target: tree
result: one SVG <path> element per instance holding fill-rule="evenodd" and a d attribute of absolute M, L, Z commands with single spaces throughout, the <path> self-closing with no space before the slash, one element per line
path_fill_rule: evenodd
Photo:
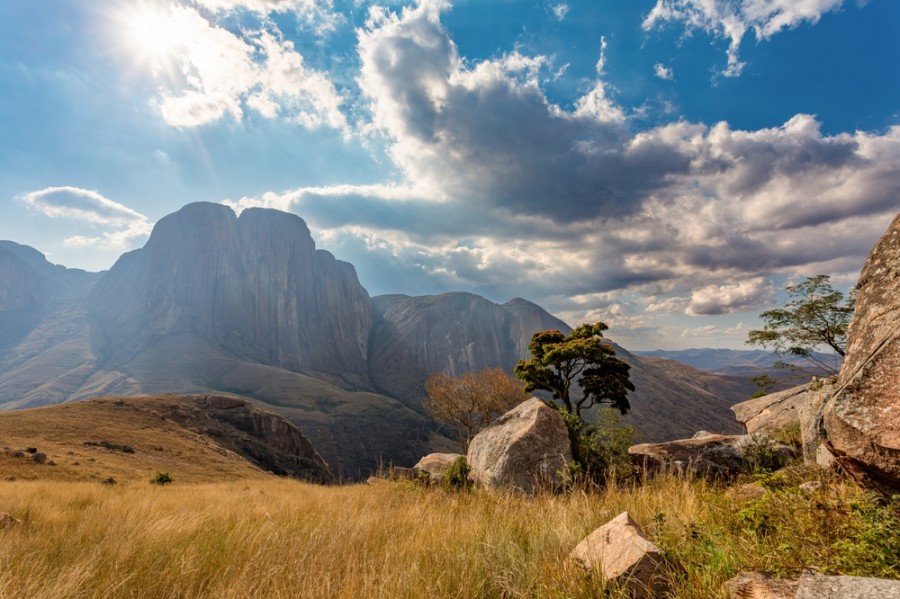
<path fill-rule="evenodd" d="M 595 405 L 608 404 L 624 415 L 631 408 L 626 394 L 636 389 L 629 379 L 629 365 L 615 357 L 615 350 L 602 333 L 609 328 L 605 323 L 600 322 L 593 324 L 584 324 L 575 329 L 567 336 L 556 330 L 547 330 L 535 334 L 528 347 L 533 357 L 516 365 L 515 374 L 526 383 L 525 392 L 546 391 L 552 395 L 551 405 L 561 412 L 566 424 L 574 460 L 583 474 L 598 482 L 606 478 L 608 465 L 605 459 L 599 459 L 604 450 L 600 445 L 604 440 L 597 427 L 587 424 L 582 414 Z"/>
<path fill-rule="evenodd" d="M 457 377 L 441 372 L 430 375 L 425 384 L 426 398 L 423 402 L 423 406 L 428 414 L 435 420 L 453 426 L 457 431 L 459 439 L 466 450 L 474 436 L 489 425 L 496 416 L 504 413 L 527 398 L 522 385 L 517 379 L 508 375 L 501 368 L 493 368 L 474 373 L 470 372 Z"/>
<path fill-rule="evenodd" d="M 835 354 L 843 358 L 845 354 L 847 329 L 854 311 L 855 294 L 851 292 L 846 298 L 843 293 L 832 288 L 829 275 L 817 275 L 795 285 L 787 286 L 789 301 L 784 308 L 769 310 L 759 315 L 765 324 L 762 329 L 749 331 L 747 344 L 774 350 L 780 356 L 794 356 L 803 358 L 828 372 L 837 373 L 837 368 L 816 357 L 815 350 L 824 346 L 832 349 Z"/>
<path fill-rule="evenodd" d="M 556 330 L 548 330 L 534 334 L 528 347 L 532 355 L 530 360 L 518 362 L 514 374 L 526 383 L 525 392 L 541 390 L 551 393 L 554 400 L 560 401 L 567 412 L 580 418 L 583 411 L 597 404 L 609 404 L 625 415 L 631 407 L 626 395 L 635 389 L 629 378 L 629 365 L 615 357 L 615 351 L 610 343 L 603 338 L 603 331 L 609 329 L 605 323 L 600 322 L 593 324 L 584 324 L 575 329 L 567 336 Z M 581 394 L 573 394 L 573 384 L 580 388 Z"/>

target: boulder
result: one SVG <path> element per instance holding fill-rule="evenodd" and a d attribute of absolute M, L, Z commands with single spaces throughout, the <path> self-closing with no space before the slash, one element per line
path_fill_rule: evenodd
<path fill-rule="evenodd" d="M 900 597 L 900 581 L 864 577 L 815 575 L 801 578 L 795 599 L 895 599 Z"/>
<path fill-rule="evenodd" d="M 768 574 L 757 572 L 743 572 L 726 582 L 731 599 L 794 599 L 799 582 L 795 580 L 786 580 L 774 579 Z"/>
<path fill-rule="evenodd" d="M 900 596 L 900 581 L 852 576 L 829 576 L 814 574 L 806 574 L 798 580 L 776 580 L 767 574 L 756 572 L 739 574 L 727 582 L 731 599 L 892 599 Z"/>
<path fill-rule="evenodd" d="M 745 428 L 748 434 L 760 433 L 771 435 L 787 427 L 800 425 L 800 410 L 807 400 L 807 385 L 805 384 L 793 388 L 751 399 L 731 406 L 736 418 Z"/>
<path fill-rule="evenodd" d="M 424 456 L 414 467 L 415 470 L 427 473 L 430 482 L 436 483 L 441 481 L 448 468 L 461 457 L 465 457 L 460 454 L 450 453 L 434 453 Z"/>
<path fill-rule="evenodd" d="M 665 568 L 665 562 L 658 547 L 647 539 L 640 527 L 632 520 L 627 512 L 624 512 L 597 529 L 580 542 L 568 557 L 589 570 L 598 569 L 607 581 L 619 581 L 627 586 L 632 596 L 640 598 L 663 597 L 668 589 L 669 581 Z"/>
<path fill-rule="evenodd" d="M 736 404 L 731 407 L 737 420 L 744 426 L 748 434 L 763 434 L 771 436 L 788 427 L 799 426 L 804 458 L 806 462 L 829 466 L 828 459 L 817 460 L 817 455 L 821 455 L 819 427 L 822 407 L 833 391 L 835 379 L 831 378 L 813 378 L 810 383 Z"/>
<path fill-rule="evenodd" d="M 648 473 L 662 472 L 688 473 L 713 479 L 729 480 L 753 466 L 754 452 L 764 444 L 768 444 L 769 449 L 786 461 L 794 452 L 790 447 L 769 441 L 764 435 L 722 435 L 703 432 L 693 438 L 653 444 L 649 443 L 634 445 L 628 449 L 632 463 Z"/>
<path fill-rule="evenodd" d="M 859 280 L 854 317 L 849 327 L 846 356 L 838 377 L 834 394 L 824 403 L 821 428 L 827 448 L 841 467 L 860 482 L 887 494 L 900 492 L 900 364 L 900 214 L 868 256 Z"/>
<path fill-rule="evenodd" d="M 559 484 L 558 473 L 572 461 L 571 448 L 565 423 L 560 413 L 537 398 L 533 398 L 520 404 L 496 420 L 494 424 L 476 435 L 470 443 L 467 459 L 471 469 L 470 476 L 475 482 L 491 488 L 508 487 L 532 494 L 543 488 L 554 487 Z"/>

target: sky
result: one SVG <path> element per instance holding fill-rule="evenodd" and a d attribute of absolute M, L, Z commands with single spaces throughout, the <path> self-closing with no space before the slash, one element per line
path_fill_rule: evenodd
<path fill-rule="evenodd" d="M 518 296 L 534 301 L 572 325 L 603 320 L 610 336 L 628 349 L 741 348 L 762 311 L 785 303 L 785 286 L 821 272 L 844 291 L 855 283 L 867 254 L 900 209 L 900 3 L 895 0 L 438 0 L 368 2 L 364 0 L 0 0 L 0 237 L 37 248 L 52 262 L 90 270 L 107 270 L 122 253 L 143 246 L 155 221 L 193 201 L 219 202 L 239 210 L 261 206 L 294 212 L 306 221 L 318 246 L 353 264 L 369 294 L 469 291 L 501 303 Z"/>

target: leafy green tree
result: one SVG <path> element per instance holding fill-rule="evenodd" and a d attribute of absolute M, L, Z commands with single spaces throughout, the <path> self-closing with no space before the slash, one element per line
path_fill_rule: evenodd
<path fill-rule="evenodd" d="M 598 436 L 598 427 L 587 424 L 583 415 L 587 409 L 604 403 L 624 414 L 630 409 L 627 393 L 635 389 L 629 378 L 630 366 L 616 357 L 611 343 L 602 336 L 608 328 L 604 322 L 580 325 L 567 336 L 556 330 L 543 331 L 533 335 L 529 348 L 532 358 L 517 364 L 514 374 L 526 383 L 525 392 L 544 391 L 551 393 L 553 400 L 549 403 L 562 413 L 567 426 L 573 457 L 583 473 L 595 480 L 605 477 L 605 459 L 595 460 L 604 450 L 597 445 L 603 441 L 603 435 Z"/>
<path fill-rule="evenodd" d="M 766 311 L 759 316 L 766 323 L 762 329 L 749 331 L 747 344 L 774 350 L 780 356 L 794 356 L 803 358 L 828 372 L 837 373 L 836 367 L 816 357 L 815 352 L 817 348 L 828 347 L 841 358 L 845 355 L 847 339 L 847 329 L 853 314 L 855 297 L 853 291 L 847 296 L 831 287 L 829 275 L 817 275 L 795 285 L 787 285 L 789 300 L 785 307 Z"/>
<path fill-rule="evenodd" d="M 521 383 L 498 367 L 474 373 L 470 372 L 457 377 L 441 372 L 430 375 L 425 384 L 426 397 L 422 404 L 427 413 L 435 420 L 455 427 L 462 445 L 467 451 L 471 439 L 496 417 L 527 399 Z"/>

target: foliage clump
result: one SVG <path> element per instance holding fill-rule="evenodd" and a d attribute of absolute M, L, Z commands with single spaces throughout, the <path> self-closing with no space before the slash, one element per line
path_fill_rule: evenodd
<path fill-rule="evenodd" d="M 171 484 L 173 481 L 172 477 L 168 473 L 158 472 L 150 481 L 149 483 L 162 486 L 163 485 Z"/>
<path fill-rule="evenodd" d="M 780 356 L 793 356 L 803 358 L 815 366 L 829 373 L 837 373 L 837 367 L 816 357 L 815 350 L 824 346 L 829 348 L 838 356 L 845 357 L 847 329 L 854 311 L 855 294 L 851 292 L 848 297 L 831 287 L 829 275 L 818 275 L 786 287 L 790 299 L 784 308 L 768 310 L 759 315 L 766 325 L 761 329 L 749 331 L 747 344 L 774 350 Z M 790 367 L 787 363 L 781 362 L 779 366 Z"/>
<path fill-rule="evenodd" d="M 441 372 L 430 375 L 425 384 L 426 397 L 422 405 L 430 416 L 437 421 L 453 426 L 463 447 L 467 450 L 472 438 L 479 432 L 488 426 L 495 417 L 504 413 L 527 398 L 520 382 L 507 374 L 499 367 L 475 372 L 469 372 L 457 377 Z"/>
<path fill-rule="evenodd" d="M 471 468 L 464 456 L 459 456 L 447 469 L 443 475 L 441 481 L 443 488 L 455 491 L 471 489 L 471 482 L 469 478 Z"/>
<path fill-rule="evenodd" d="M 107 440 L 103 440 L 98 442 L 92 441 L 85 441 L 84 446 L 91 446 L 102 447 L 114 451 L 131 454 L 135 453 L 134 448 L 128 445 L 113 443 Z"/>

